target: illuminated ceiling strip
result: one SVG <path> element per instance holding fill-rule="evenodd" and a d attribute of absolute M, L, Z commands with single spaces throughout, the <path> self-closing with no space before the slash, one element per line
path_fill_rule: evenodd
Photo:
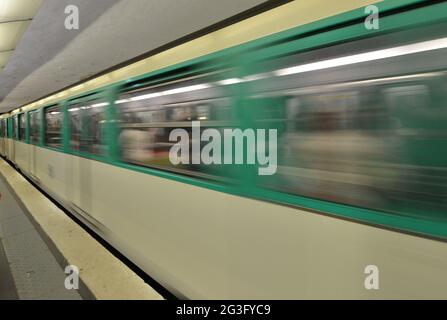
<path fill-rule="evenodd" d="M 307 72 L 320 70 L 337 67 L 372 61 L 401 56 L 435 50 L 447 48 L 447 37 L 434 40 L 421 42 L 413 44 L 379 50 L 358 54 L 311 63 L 296 66 L 275 71 L 274 70 L 274 75 L 279 76 L 283 76 Z"/>
<path fill-rule="evenodd" d="M 151 98 L 163 96 L 176 94 L 183 93 L 200 90 L 205 89 L 211 87 L 211 85 L 209 84 L 198 84 L 200 85 L 196 85 L 183 87 L 172 89 L 165 91 L 147 94 L 134 97 L 130 98 L 130 100 L 131 101 L 136 101 L 149 99 Z M 123 100 L 119 100 L 116 102 L 117 104 L 121 103 L 128 102 L 129 100 L 125 99 Z"/>
<path fill-rule="evenodd" d="M 415 74 L 402 76 L 398 76 L 365 80 L 351 81 L 340 83 L 336 83 L 320 85 L 316 85 L 291 89 L 276 91 L 265 92 L 257 94 L 250 96 L 252 98 L 256 98 L 271 97 L 287 95 L 298 95 L 320 93 L 324 91 L 332 91 L 351 88 L 354 86 L 361 86 L 373 84 L 381 84 L 393 82 L 398 81 L 410 81 L 422 79 L 426 78 L 441 77 L 445 76 L 447 73 L 445 72 L 428 72 L 430 73 Z"/>
<path fill-rule="evenodd" d="M 243 79 L 237 78 L 232 78 L 223 80 L 217 82 L 217 84 L 222 85 L 230 85 L 240 83 L 244 81 Z"/>
<path fill-rule="evenodd" d="M 402 46 L 379 50 L 358 54 L 315 62 L 277 70 L 272 73 L 264 73 L 247 76 L 242 79 L 238 78 L 225 79 L 217 82 L 218 85 L 228 85 L 240 83 L 246 81 L 253 81 L 263 79 L 270 75 L 283 76 L 343 66 L 372 61 L 395 57 L 424 52 L 447 48 L 447 37 L 434 40 L 426 41 Z M 211 87 L 211 84 L 200 84 L 198 85 L 183 87 L 161 92 L 157 92 L 116 101 L 117 104 L 148 99 L 162 96 L 199 90 Z"/>
<path fill-rule="evenodd" d="M 227 85 L 256 80 L 264 79 L 272 75 L 277 76 L 283 76 L 308 72 L 349 65 L 395 57 L 447 48 L 447 37 L 438 39 L 385 49 L 358 54 L 311 63 L 296 66 L 277 70 L 270 73 L 264 73 L 247 76 L 242 79 L 238 78 L 225 79 L 217 82 L 216 84 L 223 85 Z M 126 103 L 126 102 L 143 100 L 163 96 L 200 90 L 212 87 L 212 84 L 199 84 L 191 86 L 177 88 L 165 91 L 152 93 L 115 101 L 116 104 Z"/>

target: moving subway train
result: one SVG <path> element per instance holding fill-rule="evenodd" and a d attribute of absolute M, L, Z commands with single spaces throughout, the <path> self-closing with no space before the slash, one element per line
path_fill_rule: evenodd
<path fill-rule="evenodd" d="M 380 29 L 365 29 L 363 8 L 321 20 L 154 70 L 143 75 L 109 83 L 71 95 L 18 109 L 0 117 L 0 152 L 22 172 L 152 277 L 177 296 L 185 298 L 447 298 L 447 36 L 447 3 L 440 1 L 391 1 L 377 4 L 381 12 Z M 277 129 L 277 171 L 271 175 L 258 175 L 259 164 L 173 164 L 168 153 L 175 142 L 169 136 L 173 129 L 191 130 L 192 121 L 200 121 L 201 129 L 213 128 L 222 133 L 227 129 Z M 380 271 L 380 287 L 369 291 L 365 284 L 365 268 L 372 265 Z M 279 15 L 287 9 L 279 7 Z M 244 151 L 251 147 L 244 142 Z"/>

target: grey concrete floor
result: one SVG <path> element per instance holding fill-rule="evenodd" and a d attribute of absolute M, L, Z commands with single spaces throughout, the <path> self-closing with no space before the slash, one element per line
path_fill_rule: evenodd
<path fill-rule="evenodd" d="M 0 177 L 0 299 L 28 299 L 51 300 L 55 299 L 72 300 L 82 299 L 76 290 L 69 290 L 65 288 L 65 280 L 67 276 L 39 233 L 12 193 L 2 176 Z"/>

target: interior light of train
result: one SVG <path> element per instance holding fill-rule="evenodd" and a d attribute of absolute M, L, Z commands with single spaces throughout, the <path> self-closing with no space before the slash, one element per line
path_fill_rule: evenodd
<path fill-rule="evenodd" d="M 228 85 L 240 83 L 244 81 L 243 79 L 237 78 L 232 78 L 223 80 L 217 82 L 218 85 Z"/>
<path fill-rule="evenodd" d="M 260 73 L 262 74 L 257 74 L 244 77 L 243 80 L 246 81 L 254 81 L 263 79 L 271 77 L 272 74 L 270 73 Z"/>
<path fill-rule="evenodd" d="M 107 106 L 110 104 L 106 102 L 104 103 L 100 103 L 91 105 L 90 107 L 94 108 L 99 107 Z"/>
<path fill-rule="evenodd" d="M 80 108 L 73 108 L 68 110 L 70 111 L 68 112 L 75 112 L 80 110 Z"/>
<path fill-rule="evenodd" d="M 332 59 L 315 62 L 277 70 L 272 73 L 263 73 L 247 76 L 243 78 L 231 78 L 219 81 L 215 83 L 217 85 L 228 85 L 259 80 L 271 77 L 273 75 L 278 76 L 282 76 L 337 67 L 359 63 L 418 53 L 440 49 L 447 48 L 447 38 L 433 40 L 407 45 L 374 51 L 353 55 Z M 200 84 L 189 86 L 172 89 L 165 91 L 151 93 L 130 98 L 117 100 L 115 103 L 120 104 L 129 102 L 149 99 L 157 97 L 182 93 L 200 90 L 212 87 L 213 84 Z M 100 103 L 91 106 L 96 107 L 105 106 L 109 103 Z"/>
<path fill-rule="evenodd" d="M 135 101 L 144 100 L 152 98 L 161 96 L 161 93 L 150 93 L 152 94 L 148 94 L 134 97 L 130 98 L 130 101 Z"/>
<path fill-rule="evenodd" d="M 211 85 L 209 84 L 198 84 L 200 85 L 196 85 L 190 86 L 177 88 L 165 91 L 160 94 L 163 95 L 170 95 L 175 94 L 188 92 L 200 90 L 205 89 L 211 87 Z"/>
<path fill-rule="evenodd" d="M 199 84 L 197 85 L 189 86 L 172 89 L 165 91 L 147 94 L 130 98 L 131 101 L 135 101 L 144 100 L 156 97 L 170 95 L 189 92 L 194 91 L 200 90 L 208 88 L 212 86 L 211 84 Z"/>
<path fill-rule="evenodd" d="M 132 101 L 129 99 L 121 99 L 116 101 L 115 100 L 115 104 L 119 104 L 126 103 Z"/>
<path fill-rule="evenodd" d="M 375 79 L 365 80 L 354 82 L 351 83 L 354 85 L 367 84 L 378 83 L 382 83 L 400 81 L 419 79 L 426 78 L 430 78 L 439 76 L 443 76 L 446 74 L 443 72 L 429 72 L 431 73 L 416 74 L 401 76 L 383 78 Z"/>
<path fill-rule="evenodd" d="M 296 66 L 278 70 L 273 73 L 277 76 L 282 76 L 319 70 L 337 67 L 359 63 L 372 61 L 418 53 L 440 49 L 447 48 L 447 37 L 434 40 L 426 41 L 408 45 L 379 50 L 358 54 L 332 59 L 315 62 Z"/>

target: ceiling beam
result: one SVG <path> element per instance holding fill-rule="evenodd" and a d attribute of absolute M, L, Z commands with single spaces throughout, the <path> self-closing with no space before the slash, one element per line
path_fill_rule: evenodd
<path fill-rule="evenodd" d="M 32 18 L 28 18 L 24 19 L 18 19 L 6 20 L 0 21 L 0 24 L 11 23 L 21 22 L 25 22 L 32 21 Z"/>

